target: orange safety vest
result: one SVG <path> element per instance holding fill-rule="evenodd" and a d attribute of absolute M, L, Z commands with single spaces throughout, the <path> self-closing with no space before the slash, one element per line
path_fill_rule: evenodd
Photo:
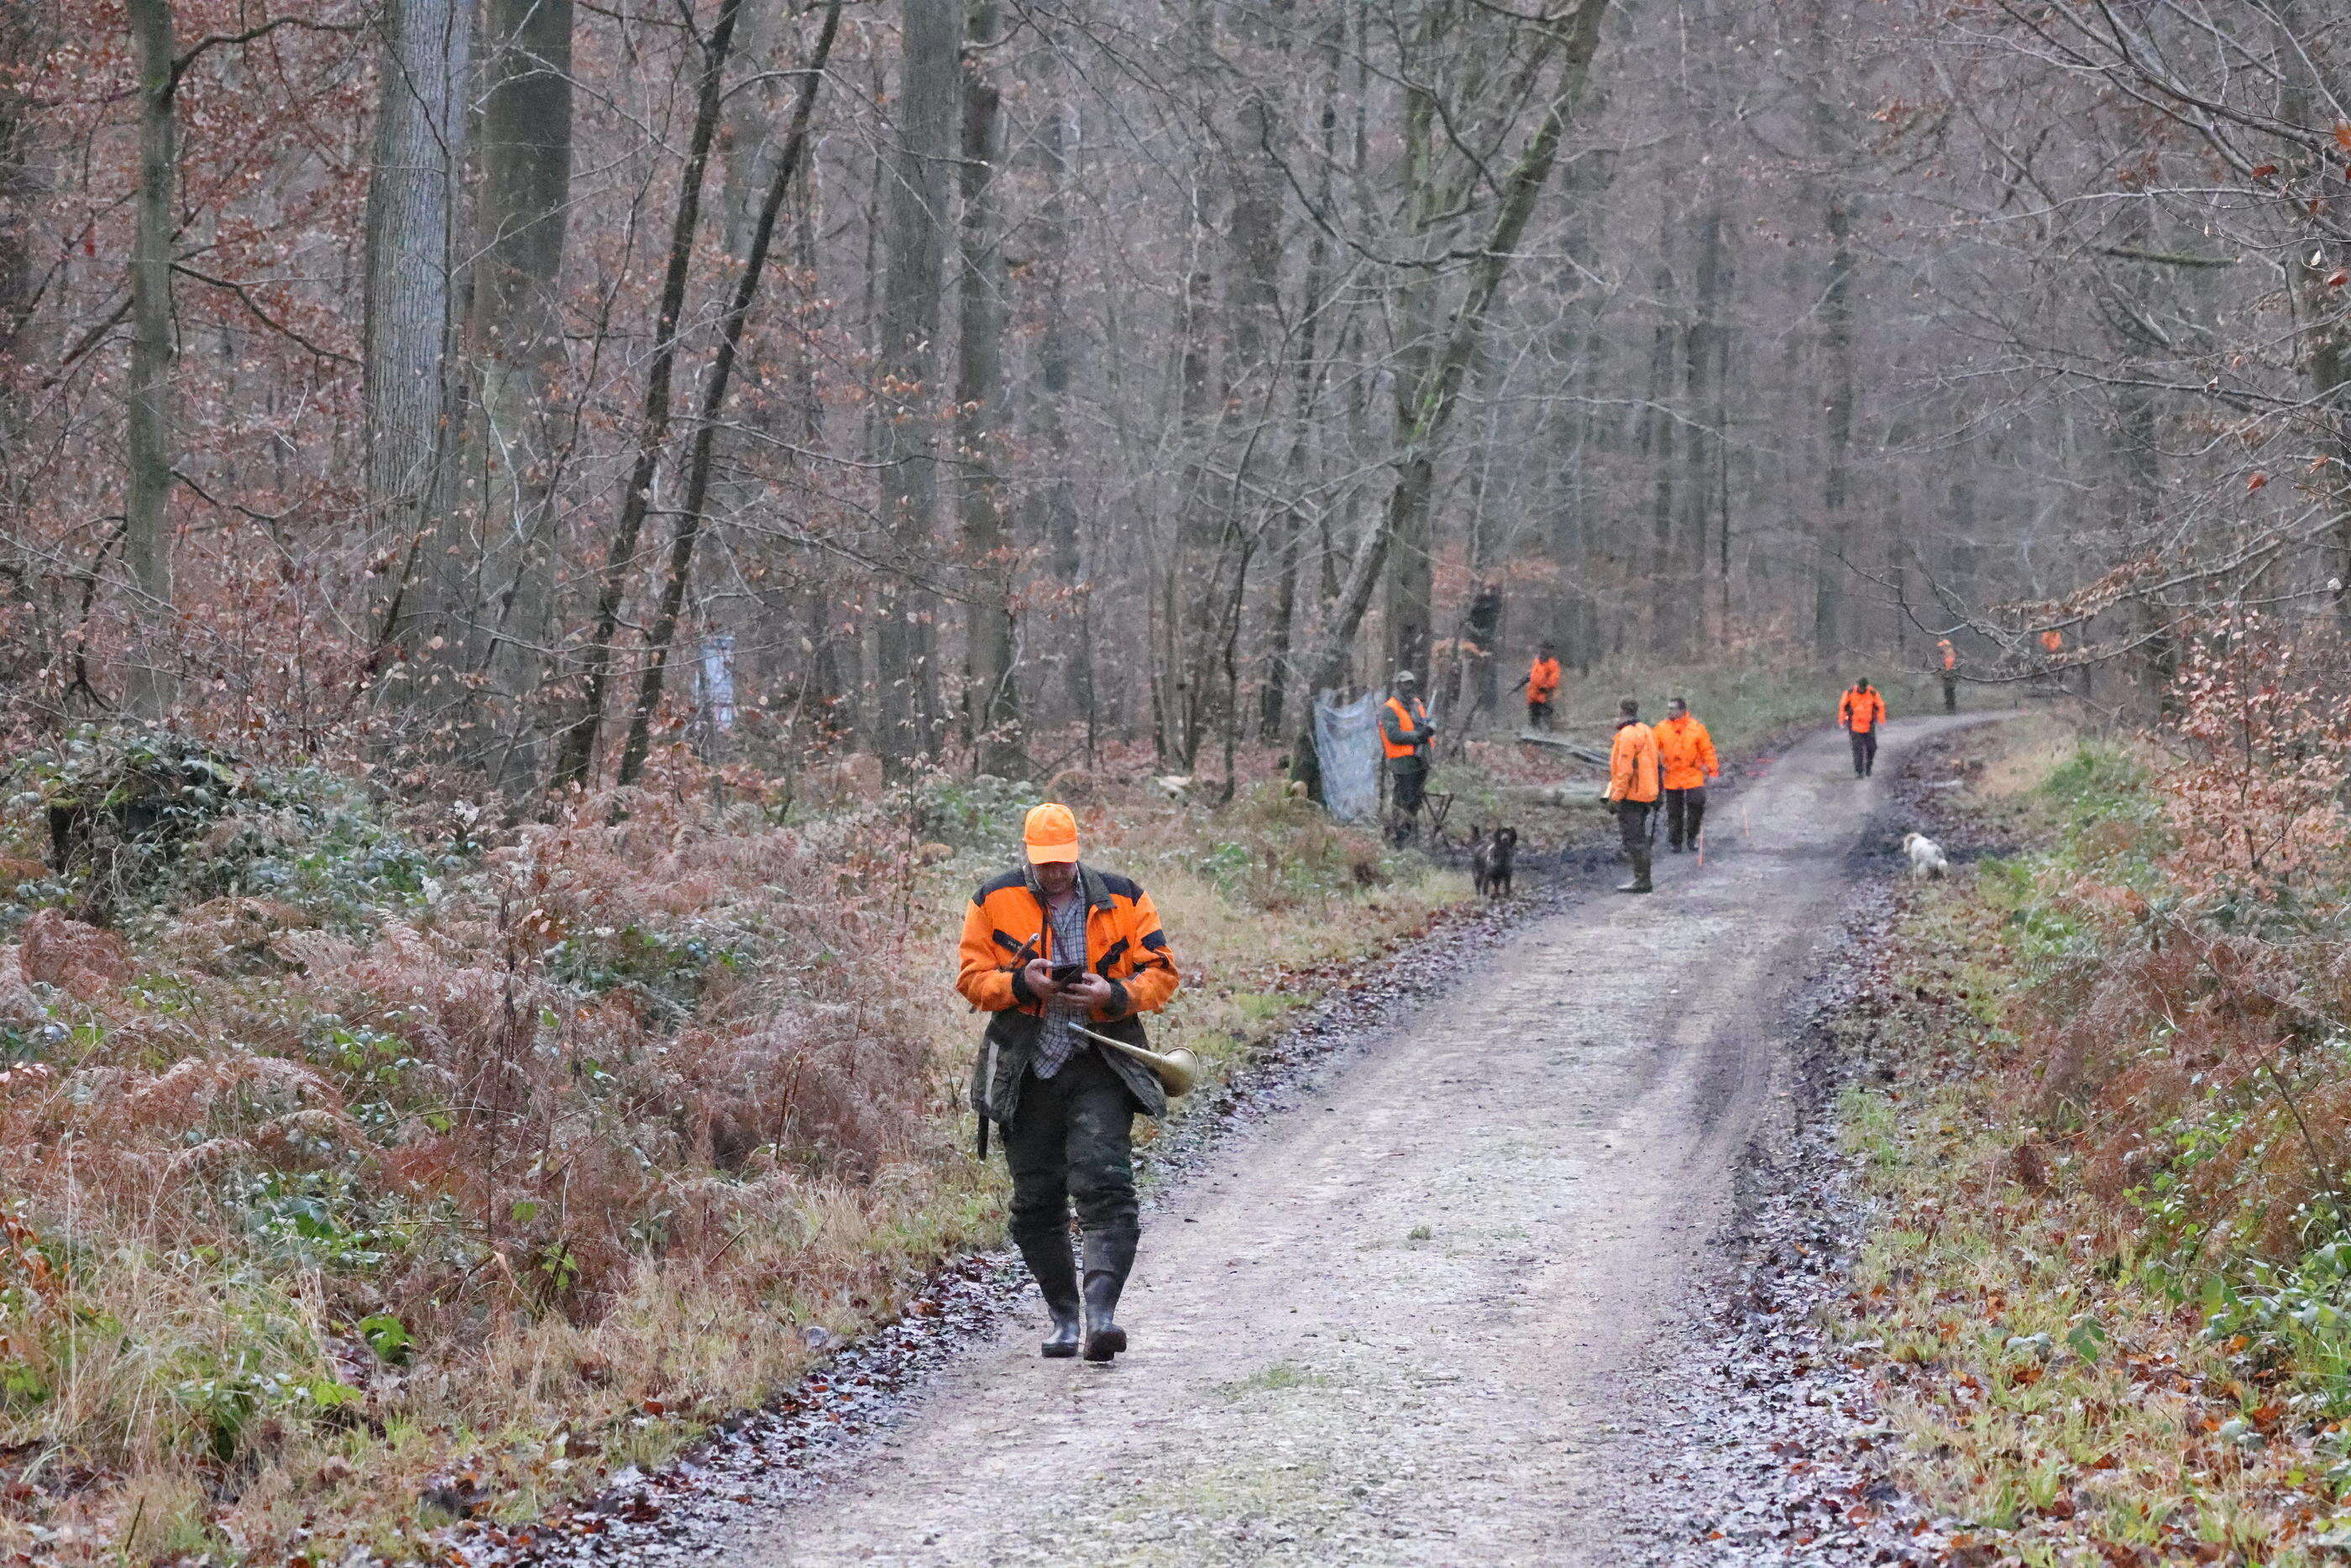
<path fill-rule="evenodd" d="M 1942 659 L 1942 668 L 1947 671 L 1955 670 L 1957 663 L 1956 652 L 1951 643 L 1947 639 L 1940 639 L 1938 645 L 1941 652 Z"/>
<path fill-rule="evenodd" d="M 1381 731 L 1385 758 L 1392 759 L 1416 756 L 1418 743 L 1425 738 L 1423 727 L 1428 722 L 1425 702 L 1416 697 L 1408 709 L 1400 698 L 1392 697 L 1385 705 L 1398 722 L 1398 727 L 1408 738 L 1401 741 L 1389 738 L 1385 727 Z"/>

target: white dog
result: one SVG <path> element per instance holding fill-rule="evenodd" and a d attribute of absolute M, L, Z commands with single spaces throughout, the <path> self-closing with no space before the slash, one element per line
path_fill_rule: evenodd
<path fill-rule="evenodd" d="M 1949 862 L 1944 851 L 1934 840 L 1919 833 L 1913 832 L 1906 835 L 1902 842 L 1903 850 L 1909 859 L 1914 878 L 1943 878 L 1948 873 Z"/>

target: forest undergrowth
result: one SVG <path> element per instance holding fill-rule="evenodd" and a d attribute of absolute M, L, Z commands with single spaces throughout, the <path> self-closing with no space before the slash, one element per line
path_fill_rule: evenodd
<path fill-rule="evenodd" d="M 2351 1221 L 2343 1185 L 2351 1143 L 2351 817 L 2346 804 L 2346 650 L 2331 634 L 2292 641 L 2242 622 L 2195 643 L 2158 730 L 2130 741 L 2076 737 L 2043 720 L 1978 731 L 1949 759 L 1963 784 L 1947 823 L 1953 841 L 1999 840 L 2004 851 L 1904 892 L 1898 933 L 1841 1026 L 1876 1074 L 1847 1097 L 1845 1121 L 1875 1219 L 1836 1329 L 1906 1440 L 1902 1480 L 1962 1529 L 1953 1560 L 1970 1563 L 2318 1563 L 2351 1549 Z"/>
<path fill-rule="evenodd" d="M 438 1557 L 434 1533 L 461 1517 L 528 1520 L 625 1465 L 661 1461 L 722 1418 L 786 1386 L 841 1337 L 895 1315 L 934 1265 L 999 1238 L 1001 1172 L 975 1163 L 959 1088 L 978 1025 L 951 992 L 955 939 L 970 888 L 1009 861 L 1035 785 L 942 775 L 886 790 L 869 758 L 805 771 L 789 787 L 716 778 L 678 762 L 651 787 L 579 801 L 553 820 L 507 827 L 464 800 L 394 808 L 346 775 L 250 764 L 181 737 L 87 731 L 17 767 L 0 852 L 0 1551 L 19 1561 L 332 1561 Z M 1225 1067 L 1318 992 L 1336 966 L 1416 929 L 1467 891 L 1458 876 L 1332 821 L 1267 776 L 1221 808 L 1155 799 L 1138 763 L 1055 781 L 1081 807 L 1090 858 L 1136 876 L 1159 903 L 1188 983 L 1156 1032 Z"/>

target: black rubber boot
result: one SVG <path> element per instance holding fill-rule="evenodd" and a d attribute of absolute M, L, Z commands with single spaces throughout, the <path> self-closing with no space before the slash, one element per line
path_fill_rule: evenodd
<path fill-rule="evenodd" d="M 1654 891 L 1651 878 L 1652 869 L 1652 855 L 1645 848 L 1629 851 L 1634 871 L 1632 879 L 1617 887 L 1616 891 L 1623 893 L 1646 894 Z"/>
<path fill-rule="evenodd" d="M 1040 1354 L 1047 1358 L 1066 1358 L 1077 1355 L 1081 1348 L 1082 1306 L 1076 1268 L 1065 1233 L 1034 1241 L 1023 1241 L 1019 1247 L 1045 1302 L 1052 1321 L 1052 1331 L 1040 1346 Z"/>
<path fill-rule="evenodd" d="M 1687 806 L 1685 828 L 1686 840 L 1688 849 L 1694 852 L 1699 849 L 1702 842 L 1700 836 L 1706 807 L 1702 802 Z"/>
<path fill-rule="evenodd" d="M 1130 1233 L 1085 1237 L 1084 1246 L 1085 1264 L 1083 1293 L 1086 1324 L 1083 1355 L 1090 1362 L 1108 1362 L 1128 1347 L 1127 1332 L 1114 1321 L 1114 1314 L 1135 1253 L 1137 1238 Z"/>

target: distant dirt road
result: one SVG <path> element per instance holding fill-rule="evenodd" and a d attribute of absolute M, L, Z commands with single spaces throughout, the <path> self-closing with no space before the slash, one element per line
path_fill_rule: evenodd
<path fill-rule="evenodd" d="M 1151 1217 L 1125 1307 L 1134 1348 L 1109 1368 L 1038 1358 L 1041 1308 L 944 1375 L 876 1454 L 806 1501 L 756 1511 L 716 1554 L 746 1568 L 806 1564 L 1610 1563 L 1673 1553 L 1644 1534 L 1613 1441 L 1638 1423 L 1644 1352 L 1672 1325 L 1729 1210 L 1732 1164 L 1782 1086 L 1773 1018 L 1832 924 L 1849 854 L 1880 800 L 1877 781 L 1855 781 L 1840 733 L 1806 740 L 1709 815 L 1708 865 L 1661 854 L 1655 897 L 1591 898 L 1526 929 L 1466 981 L 1373 1045 L 1299 1110 L 1224 1147 Z M 1879 761 L 1890 774 L 1901 750 L 1967 718 L 1895 723 Z"/>

